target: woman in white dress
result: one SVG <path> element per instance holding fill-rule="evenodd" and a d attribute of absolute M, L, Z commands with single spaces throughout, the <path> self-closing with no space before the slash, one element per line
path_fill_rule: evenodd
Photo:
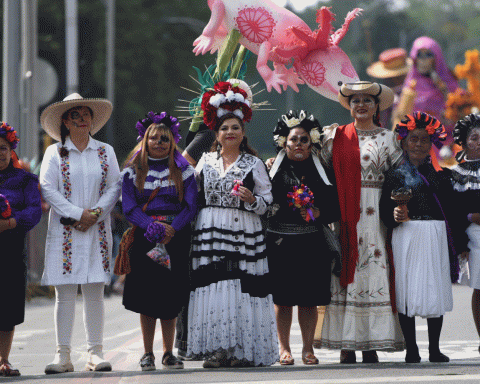
<path fill-rule="evenodd" d="M 363 363 L 372 363 L 379 362 L 375 350 L 390 351 L 403 350 L 403 340 L 394 306 L 395 301 L 391 296 L 390 262 L 386 249 L 385 228 L 381 222 L 379 214 L 379 203 L 384 177 L 383 173 L 399 161 L 402 152 L 392 132 L 380 127 L 379 112 L 392 105 L 394 96 L 391 89 L 377 83 L 363 82 L 342 85 L 339 95 L 339 102 L 351 112 L 354 122 L 344 126 L 333 125 L 329 127 L 324 127 L 325 136 L 321 152 L 321 156 L 327 167 L 334 168 L 341 211 L 340 230 L 340 240 L 342 248 L 342 270 L 340 278 L 332 275 L 332 300 L 326 309 L 320 345 L 330 349 L 341 349 L 340 363 L 356 363 L 355 350 L 363 351 Z"/>
<path fill-rule="evenodd" d="M 248 145 L 243 124 L 251 118 L 251 108 L 247 93 L 231 80 L 233 84 L 226 82 L 215 84 L 215 90 L 207 92 L 203 98 L 204 122 L 217 133 L 212 152 L 203 154 L 195 170 L 199 173 L 201 192 L 204 197 L 195 227 L 192 245 L 191 289 L 188 316 L 187 357 L 205 359 L 204 368 L 245 366 L 269 366 L 279 360 L 277 334 L 273 300 L 268 282 L 269 273 L 264 234 L 259 215 L 265 213 L 268 205 L 272 202 L 271 185 L 265 166 Z"/>
<path fill-rule="evenodd" d="M 41 167 L 40 180 L 42 195 L 51 207 L 46 243 L 45 262 L 42 284 L 54 286 L 56 294 L 55 313 L 55 323 L 57 351 L 54 360 L 45 369 L 45 373 L 60 373 L 74 370 L 70 357 L 72 329 L 74 324 L 75 304 L 79 283 L 82 289 L 84 318 L 88 351 L 86 370 L 111 370 L 111 364 L 103 359 L 102 347 L 103 343 L 104 309 L 103 297 L 104 285 L 109 283 L 113 267 L 111 263 L 112 237 L 110 214 L 120 194 L 120 175 L 118 163 L 113 149 L 110 145 L 95 140 L 91 136 L 100 130 L 108 120 L 112 111 L 112 104 L 106 99 L 85 99 L 77 94 L 72 94 L 60 102 L 55 103 L 46 108 L 41 115 L 41 126 L 51 137 L 60 142 L 47 147 Z"/>
<path fill-rule="evenodd" d="M 405 339 L 407 351 L 405 361 L 409 363 L 419 363 L 421 359 L 415 337 L 415 316 L 427 317 L 429 344 L 429 362 L 448 362 L 449 358 L 440 352 L 439 343 L 444 314 L 453 309 L 452 283 L 458 278 L 456 255 L 453 241 L 456 236 L 450 229 L 458 227 L 453 205 L 453 190 L 450 180 L 450 170 L 436 166 L 435 156 L 431 145 L 445 139 L 446 134 L 443 125 L 435 118 L 423 112 L 416 112 L 398 123 L 395 130 L 402 141 L 404 160 L 397 168 L 389 170 L 386 174 L 380 205 L 381 217 L 386 226 L 393 228 L 392 239 L 392 248 L 395 271 L 396 302 L 401 326 Z"/>
<path fill-rule="evenodd" d="M 477 207 L 480 200 L 480 115 L 476 114 L 471 114 L 456 123 L 454 133 L 455 143 L 461 146 L 462 150 L 457 156 L 459 164 L 451 168 L 453 185 L 457 195 L 455 199 L 455 203 L 460 217 L 460 227 L 467 232 L 462 233 L 463 237 L 457 245 L 457 252 L 462 252 L 464 257 L 468 258 L 468 265 L 470 274 L 469 283 L 470 287 L 473 288 L 472 303 L 473 318 L 477 331 L 480 337 L 480 211 Z"/>

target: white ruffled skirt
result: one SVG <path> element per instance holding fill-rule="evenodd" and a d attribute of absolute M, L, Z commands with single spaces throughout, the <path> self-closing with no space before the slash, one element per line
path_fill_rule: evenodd
<path fill-rule="evenodd" d="M 227 358 L 234 358 L 260 366 L 270 366 L 279 360 L 278 340 L 273 299 L 272 295 L 267 293 L 263 278 L 267 276 L 269 272 L 265 249 L 265 241 L 263 229 L 258 215 L 241 210 L 216 207 L 206 207 L 201 210 L 196 225 L 192 245 L 192 282 L 193 286 L 190 296 L 188 315 L 188 329 L 187 356 L 205 359 L 220 352 L 225 353 Z"/>
<path fill-rule="evenodd" d="M 393 256 L 395 268 L 396 300 L 398 312 L 409 316 L 438 317 L 453 309 L 452 283 L 450 273 L 449 250 L 445 222 L 430 220 L 412 220 L 403 223 L 393 230 L 392 241 Z"/>

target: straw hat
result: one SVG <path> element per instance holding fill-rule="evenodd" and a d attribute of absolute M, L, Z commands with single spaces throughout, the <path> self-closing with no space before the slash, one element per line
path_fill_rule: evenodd
<path fill-rule="evenodd" d="M 368 67 L 366 71 L 372 77 L 381 79 L 390 78 L 406 75 L 411 68 L 413 62 L 411 58 L 407 57 L 407 52 L 401 48 L 393 48 L 383 51 L 379 56 L 379 60 Z"/>
<path fill-rule="evenodd" d="M 388 86 L 382 85 L 378 83 L 365 81 L 359 81 L 354 83 L 346 83 L 342 85 L 338 95 L 338 98 L 341 105 L 347 109 L 350 109 L 349 100 L 349 96 L 356 94 L 367 94 L 375 96 L 379 99 L 379 107 L 380 111 L 384 110 L 388 108 L 393 104 L 394 98 L 394 93 Z"/>
<path fill-rule="evenodd" d="M 93 112 L 92 125 L 90 133 L 93 135 L 99 131 L 106 123 L 110 117 L 113 109 L 112 103 L 108 99 L 92 98 L 85 99 L 77 93 L 73 93 L 62 100 L 64 101 L 57 102 L 47 107 L 41 114 L 40 120 L 42 128 L 55 140 L 60 141 L 61 139 L 60 130 L 62 122 L 62 115 L 71 108 L 80 106 L 89 107 Z"/>

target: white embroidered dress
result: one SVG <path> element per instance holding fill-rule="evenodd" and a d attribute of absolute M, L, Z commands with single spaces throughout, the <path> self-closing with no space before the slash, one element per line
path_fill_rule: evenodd
<path fill-rule="evenodd" d="M 82 284 L 100 282 L 109 283 L 113 266 L 111 262 L 112 240 L 110 213 L 119 197 L 121 188 L 119 167 L 113 148 L 107 144 L 90 138 L 86 150 L 79 152 L 68 136 L 64 145 L 69 153 L 67 157 L 60 157 L 61 142 L 47 147 L 42 164 L 40 176 L 40 182 L 43 198 L 51 205 L 45 252 L 45 265 L 42 280 L 42 285 Z M 103 208 L 103 212 L 96 223 L 86 232 L 81 232 L 70 226 L 65 226 L 59 222 L 61 217 L 72 218 L 79 221 L 84 209 L 91 209 L 97 207 Z"/>
<path fill-rule="evenodd" d="M 360 218 L 357 227 L 357 236 L 359 257 L 355 270 L 354 281 L 345 288 L 341 286 L 339 278 L 332 274 L 331 304 L 327 306 L 322 330 L 321 347 L 333 349 L 356 350 L 375 350 L 394 351 L 403 349 L 403 338 L 396 314 L 392 312 L 389 283 L 389 267 L 386 249 L 386 229 L 380 218 L 379 205 L 384 179 L 383 173 L 399 161 L 402 154 L 400 147 L 392 132 L 381 128 L 371 131 L 357 130 L 360 149 L 361 177 Z M 338 124 L 325 129 L 327 133 L 321 153 L 326 164 L 331 164 L 333 140 Z"/>
<path fill-rule="evenodd" d="M 264 233 L 259 215 L 266 213 L 267 205 L 272 202 L 271 185 L 265 166 L 257 157 L 247 154 L 240 155 L 234 164 L 224 170 L 222 157 L 217 158 L 217 153 L 205 153 L 198 164 L 196 171 L 203 174 L 203 187 L 205 195 L 206 205 L 198 214 L 192 245 L 192 289 L 189 306 L 187 355 L 205 358 L 220 352 L 226 352 L 228 357 L 250 362 L 257 366 L 261 365 L 268 366 L 278 361 L 278 342 L 273 300 L 272 295 L 268 293 L 268 286 L 262 278 L 269 273 L 266 254 Z M 247 188 L 251 189 L 257 201 L 252 205 L 240 201 L 239 197 L 231 194 L 236 180 L 242 180 Z M 247 183 L 254 183 L 254 188 L 249 187 Z"/>

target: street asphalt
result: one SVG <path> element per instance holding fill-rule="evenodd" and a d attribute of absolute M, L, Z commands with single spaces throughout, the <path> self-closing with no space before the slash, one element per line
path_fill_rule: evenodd
<path fill-rule="evenodd" d="M 45 365 L 52 361 L 55 350 L 55 335 L 53 321 L 53 299 L 36 298 L 27 303 L 25 322 L 17 327 L 10 359 L 13 365 L 21 371 L 22 376 L 15 378 L 0 378 L 0 384 L 8 382 L 41 383 L 223 383 L 241 384 L 276 383 L 320 384 L 353 383 L 480 383 L 480 366 L 479 341 L 472 319 L 470 304 L 472 291 L 469 287 L 454 285 L 454 310 L 446 315 L 441 340 L 441 350 L 452 359 L 448 364 L 428 363 L 428 341 L 426 320 L 417 319 L 417 336 L 422 362 L 418 364 L 405 364 L 404 352 L 392 353 L 379 352 L 380 363 L 345 365 L 338 364 L 339 351 L 315 350 L 320 362 L 319 366 L 304 366 L 301 361 L 301 337 L 298 322 L 294 319 L 291 335 L 292 350 L 296 365 L 285 367 L 278 364 L 267 368 L 203 369 L 202 362 L 186 361 L 184 370 L 169 371 L 161 369 L 162 344 L 161 333 L 158 326 L 154 349 L 158 364 L 156 372 L 141 372 L 138 363 L 143 351 L 143 347 L 138 314 L 127 311 L 122 307 L 120 295 L 106 298 L 104 350 L 105 356 L 113 365 L 113 372 L 100 373 L 85 372 L 84 368 L 87 354 L 82 315 L 82 303 L 80 294 L 77 301 L 72 347 L 72 356 L 75 372 L 48 376 L 43 373 Z M 357 352 L 357 359 L 361 362 L 361 354 Z"/>

